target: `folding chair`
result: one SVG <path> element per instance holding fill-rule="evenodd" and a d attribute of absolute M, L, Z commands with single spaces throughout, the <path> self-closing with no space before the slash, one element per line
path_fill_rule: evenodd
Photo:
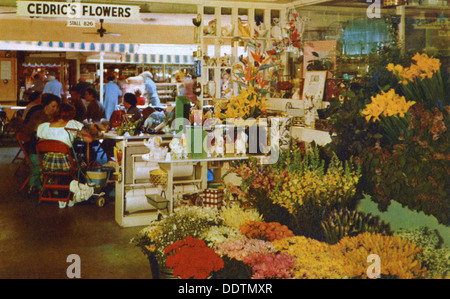
<path fill-rule="evenodd" d="M 22 162 L 18 169 L 19 169 L 21 165 L 27 166 L 26 167 L 29 174 L 31 167 L 31 166 L 28 154 L 24 146 L 25 143 L 30 141 L 31 140 L 29 136 L 21 132 L 16 132 L 16 137 L 19 144 L 20 148 L 19 153 L 17 154 L 15 159 L 19 159 L 23 161 Z M 20 193 L 25 187 L 26 187 L 29 182 L 29 176 L 27 176 L 27 178 L 19 190 Z M 17 156 L 21 153 L 20 152 L 23 152 L 24 156 L 23 158 Z"/>
<path fill-rule="evenodd" d="M 70 183 L 75 176 L 77 170 L 75 166 L 73 154 L 69 146 L 62 142 L 54 140 L 44 140 L 46 139 L 38 141 L 36 148 L 41 167 L 41 173 L 43 176 L 43 185 L 39 197 L 39 203 L 42 201 L 50 201 L 57 202 L 55 201 L 68 202 L 71 196 L 70 187 Z M 51 169 L 47 168 L 44 162 L 44 154 L 49 152 L 54 153 L 60 153 L 69 155 L 70 159 L 69 158 L 70 169 L 66 171 L 54 171 Z"/>

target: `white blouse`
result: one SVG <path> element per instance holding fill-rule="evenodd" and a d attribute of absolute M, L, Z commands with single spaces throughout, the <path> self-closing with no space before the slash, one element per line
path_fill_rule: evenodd
<path fill-rule="evenodd" d="M 50 127 L 50 123 L 48 122 L 40 124 L 37 129 L 37 137 L 44 139 L 57 140 L 65 143 L 70 147 L 72 147 L 72 142 L 78 133 L 74 131 L 68 131 L 64 129 L 67 128 L 81 130 L 84 126 L 83 124 L 75 120 L 70 120 L 65 127 Z"/>

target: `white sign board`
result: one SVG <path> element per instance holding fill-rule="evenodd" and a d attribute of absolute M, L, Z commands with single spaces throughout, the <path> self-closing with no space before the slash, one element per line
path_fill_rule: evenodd
<path fill-rule="evenodd" d="M 32 1 L 17 1 L 17 16 L 38 17 L 49 17 L 83 19 L 118 19 L 135 20 L 140 19 L 139 10 L 140 10 L 140 6 L 122 5 L 96 4 L 73 2 L 54 2 Z"/>
<path fill-rule="evenodd" d="M 304 82 L 304 86 L 302 99 L 306 99 L 306 97 L 314 99 L 312 100 L 322 101 L 324 95 L 326 78 L 327 74 L 327 71 L 308 71 Z"/>
<path fill-rule="evenodd" d="M 85 20 L 73 19 L 69 19 L 67 22 L 67 27 L 95 27 L 95 21 L 93 20 Z"/>
<path fill-rule="evenodd" d="M 12 72 L 11 65 L 11 61 L 3 61 L 1 62 L 0 71 L 0 79 L 5 80 L 11 80 L 12 78 Z"/>

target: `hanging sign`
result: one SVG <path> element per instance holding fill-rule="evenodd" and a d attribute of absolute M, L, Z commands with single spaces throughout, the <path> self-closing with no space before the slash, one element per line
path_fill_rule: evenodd
<path fill-rule="evenodd" d="M 91 20 L 90 20 L 70 19 L 68 20 L 67 21 L 67 27 L 95 27 L 95 21 Z"/>
<path fill-rule="evenodd" d="M 96 4 L 73 2 L 54 2 L 32 1 L 17 1 L 17 16 L 38 17 L 48 17 L 92 19 L 140 19 L 139 12 L 140 6 L 120 5 Z"/>

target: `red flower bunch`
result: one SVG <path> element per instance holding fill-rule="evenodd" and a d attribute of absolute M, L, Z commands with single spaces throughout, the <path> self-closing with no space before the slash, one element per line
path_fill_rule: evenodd
<path fill-rule="evenodd" d="M 271 242 L 275 240 L 279 240 L 288 237 L 293 237 L 294 235 L 292 231 L 288 229 L 288 227 L 277 222 L 269 222 L 271 223 L 256 221 L 251 221 L 246 224 L 241 226 L 240 229 L 243 234 L 249 238 L 258 239 Z"/>
<path fill-rule="evenodd" d="M 280 254 L 276 254 L 272 253 L 266 254 L 257 253 L 249 255 L 244 258 L 243 262 L 251 266 L 253 273 L 252 279 L 288 279 L 292 278 L 291 272 L 295 265 L 296 261 L 292 256 L 286 253 Z"/>
<path fill-rule="evenodd" d="M 188 279 L 192 278 L 197 279 L 205 279 L 209 277 L 212 272 L 216 272 L 224 267 L 224 262 L 216 252 L 211 248 L 207 247 L 206 243 L 199 239 L 189 236 L 184 239 L 176 242 L 166 247 L 164 253 L 168 256 L 166 260 L 166 265 L 173 270 L 173 274 L 175 277 L 179 276 L 183 279 Z"/>

